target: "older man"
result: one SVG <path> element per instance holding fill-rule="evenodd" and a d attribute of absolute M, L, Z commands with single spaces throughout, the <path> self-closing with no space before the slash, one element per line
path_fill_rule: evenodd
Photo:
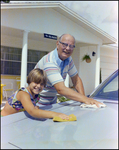
<path fill-rule="evenodd" d="M 38 103 L 39 104 L 46 104 L 44 105 L 56 103 L 57 99 L 57 93 L 66 97 L 72 100 L 82 102 L 88 104 L 96 104 L 98 107 L 101 103 L 91 98 L 86 97 L 85 94 L 83 84 L 81 79 L 78 74 L 77 70 L 75 66 L 71 56 L 74 50 L 75 46 L 75 39 L 72 35 L 68 34 L 63 34 L 59 39 L 56 44 L 57 46 L 54 50 L 50 52 L 39 60 L 40 61 L 36 64 L 35 68 L 39 68 L 45 70 L 48 79 L 47 84 L 43 91 L 40 93 L 41 95 L 40 99 Z M 67 74 L 71 77 L 72 82 L 76 90 L 77 91 L 72 90 L 72 89 L 65 86 L 64 82 Z"/>

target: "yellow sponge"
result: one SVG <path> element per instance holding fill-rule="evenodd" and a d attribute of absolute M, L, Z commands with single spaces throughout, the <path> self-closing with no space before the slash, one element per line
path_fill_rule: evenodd
<path fill-rule="evenodd" d="M 73 114 L 68 115 L 72 117 L 68 119 L 70 120 L 60 118 L 59 116 L 55 116 L 53 119 L 54 122 L 61 122 L 72 121 L 76 121 L 77 119 L 75 115 Z"/>

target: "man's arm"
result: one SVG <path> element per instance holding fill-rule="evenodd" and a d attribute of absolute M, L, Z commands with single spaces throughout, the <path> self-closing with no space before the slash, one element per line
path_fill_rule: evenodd
<path fill-rule="evenodd" d="M 83 84 L 81 79 L 78 75 L 77 73 L 75 76 L 71 78 L 73 84 L 77 92 L 83 95 L 85 95 Z"/>
<path fill-rule="evenodd" d="M 64 96 L 72 100 L 73 100 L 85 103 L 86 104 L 96 104 L 97 106 L 98 108 L 100 103 L 101 105 L 102 103 L 95 100 L 91 98 L 86 97 L 84 94 L 79 93 L 76 91 L 72 90 L 72 89 L 65 86 L 64 82 L 58 82 L 60 83 L 56 83 L 54 86 L 58 93 L 59 94 Z"/>

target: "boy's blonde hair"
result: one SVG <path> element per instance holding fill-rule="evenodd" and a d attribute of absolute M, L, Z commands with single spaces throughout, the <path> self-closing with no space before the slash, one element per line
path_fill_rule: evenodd
<path fill-rule="evenodd" d="M 45 87 L 47 82 L 47 77 L 45 71 L 38 68 L 36 68 L 32 70 L 29 74 L 27 78 L 27 83 L 30 84 L 32 82 L 38 83 L 36 84 L 43 83 Z"/>

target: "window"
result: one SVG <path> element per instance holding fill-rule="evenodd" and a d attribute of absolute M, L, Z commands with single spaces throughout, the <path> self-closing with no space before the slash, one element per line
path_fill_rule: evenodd
<path fill-rule="evenodd" d="M 1 46 L 1 74 L 6 75 L 6 74 L 9 75 L 20 75 L 21 73 L 21 59 L 22 49 L 18 48 L 9 47 L 3 46 Z M 28 75 L 30 71 L 34 68 L 36 64 L 42 57 L 48 53 L 48 52 L 41 51 L 35 50 L 28 50 L 28 55 L 27 70 L 27 75 Z"/>

